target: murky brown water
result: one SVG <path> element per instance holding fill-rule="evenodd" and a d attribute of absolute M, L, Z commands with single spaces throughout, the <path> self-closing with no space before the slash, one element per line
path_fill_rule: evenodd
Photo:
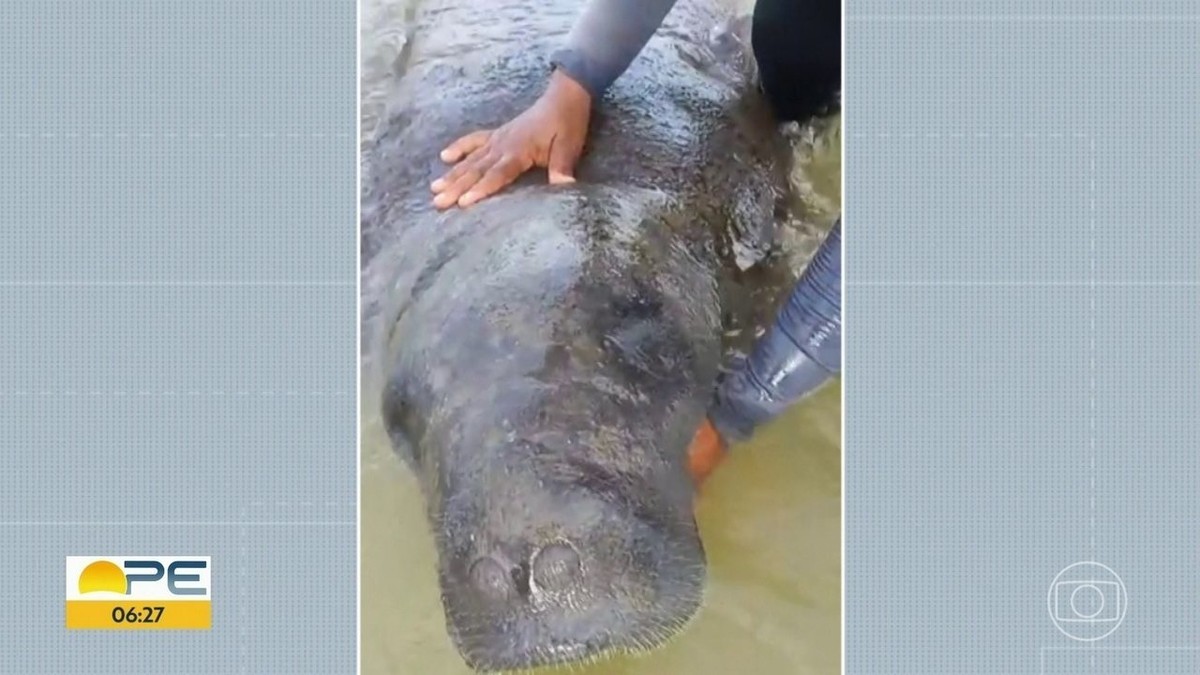
<path fill-rule="evenodd" d="M 739 447 L 705 487 L 697 515 L 709 560 L 709 583 L 704 610 L 687 632 L 659 651 L 637 658 L 624 658 L 573 671 L 590 675 L 722 674 L 739 670 L 769 674 L 824 675 L 840 672 L 841 523 L 840 387 L 833 383 L 760 432 L 753 442 Z M 364 395 L 362 497 L 362 664 L 365 675 L 452 675 L 469 673 L 452 647 L 445 630 L 435 574 L 435 556 L 416 482 L 393 454 L 377 418 L 374 400 Z M 402 47 L 403 23 L 413 0 L 361 0 L 362 124 L 364 135 L 371 132 L 390 83 L 391 64 Z M 829 223 L 840 208 L 840 129 L 836 123 L 810 143 L 798 143 L 800 163 L 792 179 L 811 222 Z M 804 250 L 816 245 L 812 234 L 796 232 Z"/>

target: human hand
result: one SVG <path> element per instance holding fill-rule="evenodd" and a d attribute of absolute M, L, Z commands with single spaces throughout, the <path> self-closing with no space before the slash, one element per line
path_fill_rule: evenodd
<path fill-rule="evenodd" d="M 476 131 L 460 138 L 441 152 L 441 160 L 456 165 L 431 185 L 436 209 L 445 209 L 455 205 L 466 207 L 503 189 L 534 166 L 547 168 L 551 185 L 574 182 L 573 172 L 584 148 L 590 117 L 591 98 L 587 90 L 557 69 L 552 75 L 546 91 L 531 107 L 498 129 Z"/>
<path fill-rule="evenodd" d="M 725 444 L 719 433 L 710 421 L 706 418 L 696 432 L 688 448 L 688 470 L 698 488 L 711 474 L 724 458 L 725 452 Z"/>

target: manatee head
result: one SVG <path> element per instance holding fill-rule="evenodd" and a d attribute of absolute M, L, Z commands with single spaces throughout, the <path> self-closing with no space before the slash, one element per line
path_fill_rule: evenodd
<path fill-rule="evenodd" d="M 604 460 L 605 452 L 567 442 L 561 445 L 531 439 L 509 441 L 499 453 L 508 460 L 502 466 L 493 464 L 485 478 L 459 483 L 447 480 L 438 517 L 439 576 L 448 629 L 454 643 L 469 665 L 483 671 L 509 670 L 593 659 L 612 653 L 653 649 L 680 631 L 701 605 L 705 576 L 705 555 L 692 512 L 690 479 L 683 470 L 661 461 L 636 474 Z"/>
<path fill-rule="evenodd" d="M 438 573 L 448 632 L 466 663 L 480 671 L 503 671 L 586 661 L 614 653 L 653 649 L 680 632 L 700 608 L 705 582 L 705 557 L 693 511 L 695 489 L 686 463 L 686 446 L 704 414 L 721 354 L 718 306 L 712 261 L 670 229 L 662 198 L 641 191 L 616 199 L 608 189 L 520 192 L 453 215 L 434 232 L 446 243 L 420 249 L 433 251 L 390 338 L 395 357 L 383 403 L 384 420 L 403 448 L 421 484 L 438 555 Z"/>

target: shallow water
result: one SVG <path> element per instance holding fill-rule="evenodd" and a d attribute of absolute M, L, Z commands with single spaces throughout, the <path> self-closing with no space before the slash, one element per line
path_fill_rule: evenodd
<path fill-rule="evenodd" d="M 763 673 L 828 674 L 840 672 L 840 446 L 840 389 L 835 381 L 761 431 L 752 442 L 738 447 L 705 487 L 696 513 L 709 559 L 709 582 L 704 609 L 688 631 L 659 651 L 638 658 L 624 657 L 573 671 L 590 675 L 715 674 L 744 669 Z M 435 555 L 416 482 L 391 451 L 370 398 L 364 396 L 362 498 L 362 672 L 368 675 L 469 674 L 451 645 L 445 629 L 435 573 Z M 827 226 L 840 205 L 840 129 L 836 123 L 814 135 L 805 129 L 796 143 L 799 162 L 792 178 L 806 221 L 794 229 L 797 250 L 808 253 L 817 243 L 815 228 Z M 362 120 L 363 136 L 371 134 L 390 83 L 391 64 L 403 46 L 404 20 L 412 8 L 410 0 L 361 0 Z"/>

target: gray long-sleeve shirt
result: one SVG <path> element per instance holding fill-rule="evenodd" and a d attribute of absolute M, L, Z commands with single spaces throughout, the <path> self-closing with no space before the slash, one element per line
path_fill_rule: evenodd
<path fill-rule="evenodd" d="M 552 56 L 553 64 L 583 86 L 596 100 L 626 70 L 660 26 L 676 0 L 590 0 L 568 36 L 566 45 Z"/>

